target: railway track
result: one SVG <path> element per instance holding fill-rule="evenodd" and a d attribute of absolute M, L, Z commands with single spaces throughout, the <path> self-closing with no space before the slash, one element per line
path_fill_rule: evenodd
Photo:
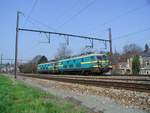
<path fill-rule="evenodd" d="M 146 81 L 150 83 L 150 76 L 130 76 L 132 75 L 128 76 L 120 76 L 122 75 L 118 76 L 88 76 L 74 75 L 61 75 L 47 74 L 29 74 L 27 75 L 38 76 L 43 76 L 47 75 L 45 76 L 58 77 L 63 77 L 74 78 L 78 79 L 76 78 L 92 79 L 93 81 L 93 79 L 98 80 L 96 79 L 101 80 L 116 80 L 131 81 L 141 81 L 146 82 Z M 24 75 L 24 73 L 20 73 L 20 75 Z"/>
<path fill-rule="evenodd" d="M 109 88 L 112 87 L 118 89 L 123 89 L 135 91 L 146 92 L 150 93 L 150 79 L 144 78 L 133 78 L 135 79 L 127 78 L 122 78 L 124 79 L 116 78 L 101 78 L 87 77 L 71 76 L 73 77 L 67 76 L 61 76 L 51 75 L 51 76 L 44 74 L 18 74 L 21 76 L 37 78 L 44 79 L 59 81 L 64 82 L 72 83 L 76 83 L 86 85 L 88 85 L 100 87 L 105 87 Z"/>

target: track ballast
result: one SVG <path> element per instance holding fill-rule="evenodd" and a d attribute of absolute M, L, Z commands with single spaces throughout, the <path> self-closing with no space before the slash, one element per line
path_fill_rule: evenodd
<path fill-rule="evenodd" d="M 123 89 L 135 91 L 146 92 L 150 93 L 150 79 L 142 77 L 141 79 L 141 77 L 133 78 L 131 77 L 130 79 L 129 77 L 125 78 L 126 77 L 122 78 L 114 78 L 110 77 L 112 78 L 106 77 L 107 78 L 103 77 L 91 77 L 75 76 L 67 76 L 69 75 L 65 76 L 57 75 L 58 76 L 54 75 L 40 74 L 21 74 L 23 73 L 19 74 L 19 75 L 27 77 L 31 77 L 36 78 L 52 80 L 63 82 L 74 83 L 85 85 L 88 85 L 100 87 L 105 87 L 110 88 L 112 87 L 118 89 Z"/>

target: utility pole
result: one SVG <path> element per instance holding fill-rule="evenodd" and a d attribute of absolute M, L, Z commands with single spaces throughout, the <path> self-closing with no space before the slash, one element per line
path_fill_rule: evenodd
<path fill-rule="evenodd" d="M 15 64 L 14 77 L 16 80 L 17 76 L 17 65 L 18 51 L 18 43 L 19 29 L 19 16 L 20 12 L 18 10 L 17 14 L 17 18 L 16 27 L 16 38 L 15 51 Z"/>
<path fill-rule="evenodd" d="M 113 55 L 112 48 L 112 39 L 111 28 L 108 29 L 109 35 L 109 39 L 110 51 L 110 61 L 112 64 L 112 53 Z"/>

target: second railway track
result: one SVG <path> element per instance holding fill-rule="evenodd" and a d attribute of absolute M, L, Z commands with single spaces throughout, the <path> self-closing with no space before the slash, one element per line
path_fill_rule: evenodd
<path fill-rule="evenodd" d="M 105 87 L 109 88 L 112 87 L 118 89 L 123 89 L 135 91 L 145 92 L 150 93 L 150 80 L 148 79 L 139 79 L 141 78 L 136 79 L 132 79 L 126 78 L 128 79 L 109 78 L 111 79 L 105 78 L 99 78 L 95 79 L 97 78 L 81 77 L 77 77 L 61 76 L 52 76 L 41 74 L 43 75 L 37 74 L 20 74 L 18 75 L 29 77 L 44 79 L 59 81 L 61 82 L 76 83 L 84 85 L 88 85 L 100 87 Z"/>

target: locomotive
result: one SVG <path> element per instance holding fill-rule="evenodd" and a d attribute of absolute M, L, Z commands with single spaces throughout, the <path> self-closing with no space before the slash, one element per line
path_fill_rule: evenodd
<path fill-rule="evenodd" d="M 111 68 L 111 67 L 108 56 L 109 55 L 105 54 L 93 53 L 95 54 L 90 54 L 78 56 L 76 56 L 69 58 L 53 61 L 47 62 L 49 63 L 44 63 L 38 64 L 37 68 L 37 72 L 40 73 L 62 73 L 60 74 L 68 73 L 85 74 L 91 73 L 95 73 L 99 74 L 107 72 L 112 69 Z"/>

